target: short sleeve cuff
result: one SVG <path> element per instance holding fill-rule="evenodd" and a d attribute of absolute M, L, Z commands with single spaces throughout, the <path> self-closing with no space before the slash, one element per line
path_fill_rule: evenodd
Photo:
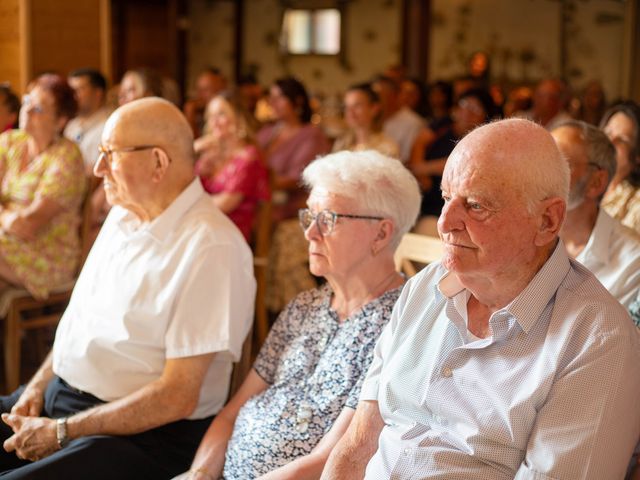
<path fill-rule="evenodd" d="M 555 478 L 536 471 L 527 466 L 525 463 L 522 463 L 515 476 L 513 480 L 556 480 Z"/>
<path fill-rule="evenodd" d="M 378 394 L 379 384 L 377 380 L 373 379 L 367 379 L 363 382 L 359 400 L 362 401 L 378 401 Z"/>

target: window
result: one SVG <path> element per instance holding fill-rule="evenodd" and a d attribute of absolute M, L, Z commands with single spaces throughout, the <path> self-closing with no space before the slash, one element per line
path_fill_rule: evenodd
<path fill-rule="evenodd" d="M 341 16 L 339 9 L 286 9 L 284 15 L 281 36 L 281 47 L 284 52 L 290 54 L 303 54 L 336 55 L 340 53 Z"/>

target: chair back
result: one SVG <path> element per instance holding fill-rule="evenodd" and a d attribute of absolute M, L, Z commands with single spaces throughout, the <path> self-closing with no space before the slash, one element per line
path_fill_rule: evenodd
<path fill-rule="evenodd" d="M 443 246 L 441 240 L 437 237 L 428 236 L 412 233 L 408 233 L 403 236 L 400 244 L 396 250 L 394 257 L 395 264 L 397 270 L 404 273 L 409 277 L 413 276 L 424 266 L 428 264 L 441 259 L 444 252 Z M 421 263 L 421 268 L 415 265 Z"/>

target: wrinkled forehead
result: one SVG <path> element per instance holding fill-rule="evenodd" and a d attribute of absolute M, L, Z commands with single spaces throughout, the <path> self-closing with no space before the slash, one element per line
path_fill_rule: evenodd
<path fill-rule="evenodd" d="M 502 154 L 485 148 L 463 148 L 453 150 L 445 166 L 442 181 L 442 191 L 451 194 L 461 195 L 465 197 L 474 196 L 490 199 L 498 203 L 519 197 L 524 173 L 515 171 L 513 162 L 506 161 Z"/>

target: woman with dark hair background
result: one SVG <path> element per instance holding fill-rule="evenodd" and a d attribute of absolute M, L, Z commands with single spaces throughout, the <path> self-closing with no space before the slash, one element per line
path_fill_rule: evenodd
<path fill-rule="evenodd" d="M 264 127 L 258 132 L 257 143 L 262 150 L 273 175 L 274 204 L 274 217 L 275 221 L 295 217 L 299 208 L 303 205 L 306 196 L 299 186 L 300 177 L 303 170 L 314 158 L 329 151 L 330 147 L 328 140 L 320 128 L 310 123 L 312 113 L 307 92 L 303 84 L 293 77 L 285 77 L 275 81 L 270 90 L 269 99 L 276 121 L 272 124 Z"/>
<path fill-rule="evenodd" d="M 303 84 L 293 77 L 285 77 L 275 81 L 270 89 L 269 100 L 276 122 L 263 128 L 257 134 L 257 143 L 263 152 L 272 175 L 272 187 L 273 219 L 276 223 L 271 247 L 267 281 L 266 302 L 270 311 L 279 312 L 294 297 L 300 292 L 316 286 L 316 282 L 310 274 L 308 268 L 307 243 L 296 221 L 297 211 L 305 205 L 307 194 L 300 186 L 301 173 L 307 165 L 317 157 L 329 151 L 330 143 L 320 128 L 310 123 L 312 113 L 307 92 Z"/>
<path fill-rule="evenodd" d="M 501 115 L 499 110 L 493 102 L 492 97 L 486 89 L 475 88 L 462 93 L 453 111 L 453 123 L 437 132 L 428 128 L 424 130 L 418 138 L 412 156 L 411 169 L 418 179 L 423 191 L 423 196 L 421 208 L 421 216 L 439 217 L 443 204 L 440 189 L 441 176 L 448 156 L 458 141 L 474 128 Z M 422 225 L 418 225 L 417 230 L 420 231 Z M 430 229 L 424 233 L 433 233 Z"/>

